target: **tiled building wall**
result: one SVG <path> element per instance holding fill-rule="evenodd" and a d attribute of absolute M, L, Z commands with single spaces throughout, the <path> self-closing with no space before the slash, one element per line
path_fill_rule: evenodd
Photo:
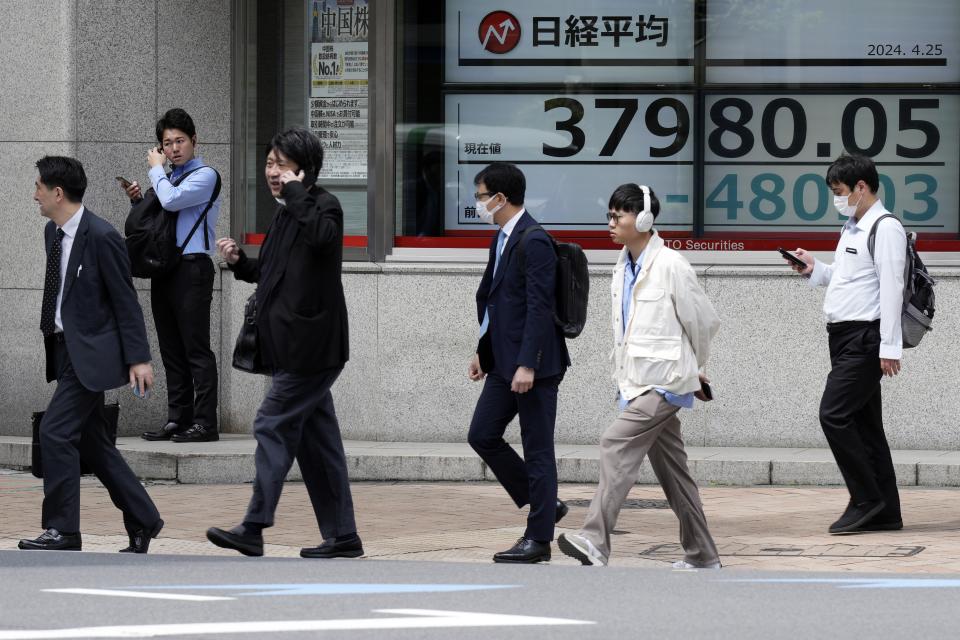
<path fill-rule="evenodd" d="M 224 201 L 218 231 L 226 234 L 230 217 L 231 63 L 231 0 L 138 0 L 5 0 L 0 18 L 0 60 L 0 181 L 2 237 L 0 255 L 0 434 L 28 433 L 30 412 L 44 408 L 54 386 L 44 384 L 42 344 L 38 327 L 44 265 L 42 230 L 45 222 L 32 198 L 36 159 L 47 154 L 73 155 L 83 162 L 89 182 L 85 205 L 121 230 L 128 205 L 113 176 L 119 175 L 146 183 L 148 146 L 155 145 L 154 123 L 169 107 L 180 106 L 192 114 L 198 127 L 199 154 L 222 173 Z M 158 399 L 143 404 L 123 389 L 109 395 L 122 401 L 122 429 L 139 432 L 145 426 L 152 428 L 166 416 Z M 166 397 L 149 306 L 149 283 L 138 281 L 159 382 L 157 396 Z M 220 295 L 218 278 L 211 332 L 219 344 Z"/>

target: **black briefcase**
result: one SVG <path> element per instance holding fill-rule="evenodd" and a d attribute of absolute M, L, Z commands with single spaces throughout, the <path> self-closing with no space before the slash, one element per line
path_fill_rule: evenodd
<path fill-rule="evenodd" d="M 39 435 L 40 425 L 45 412 L 33 412 L 32 417 L 32 463 L 31 470 L 33 475 L 38 478 L 43 478 L 41 448 Z M 119 403 L 110 403 L 103 406 L 106 419 L 106 433 L 112 444 L 116 445 L 119 413 Z M 82 474 L 92 474 L 92 472 L 81 456 L 80 469 Z"/>

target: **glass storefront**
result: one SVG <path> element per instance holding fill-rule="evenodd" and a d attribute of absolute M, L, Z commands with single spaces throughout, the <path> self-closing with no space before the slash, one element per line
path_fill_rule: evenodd
<path fill-rule="evenodd" d="M 247 149 L 262 145 L 279 124 L 308 123 L 329 141 L 328 172 L 320 181 L 340 197 L 348 217 L 348 244 L 384 237 L 364 258 L 383 259 L 394 250 L 485 248 L 493 230 L 479 222 L 473 209 L 473 178 L 485 164 L 496 160 L 517 163 L 528 179 L 526 208 L 556 236 L 573 239 L 589 249 L 611 249 L 604 216 L 609 195 L 621 182 L 650 184 L 663 203 L 657 226 L 672 247 L 691 250 L 767 250 L 788 242 L 814 249 L 832 249 L 841 223 L 822 178 L 830 162 L 844 150 L 873 156 L 881 172 L 880 194 L 886 206 L 921 236 L 921 250 L 959 250 L 960 222 L 960 5 L 952 0 L 881 1 L 765 0 L 527 0 L 518 3 L 484 0 L 289 0 L 279 3 L 250 2 L 262 19 L 246 36 L 257 76 L 248 82 Z M 263 231 L 263 189 L 257 189 L 254 208 L 248 199 L 245 231 Z M 360 15 L 370 24 L 383 19 L 377 39 L 358 29 Z M 249 171 L 262 169 L 262 153 L 252 154 Z M 372 136 L 379 125 L 393 134 Z"/>

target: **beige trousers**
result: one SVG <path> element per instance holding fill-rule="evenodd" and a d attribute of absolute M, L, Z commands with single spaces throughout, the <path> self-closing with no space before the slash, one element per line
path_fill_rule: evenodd
<path fill-rule="evenodd" d="M 686 561 L 696 565 L 706 565 L 719 561 L 718 551 L 709 532 L 696 483 L 688 470 L 677 407 L 666 402 L 658 392 L 650 391 L 633 400 L 602 435 L 599 485 L 590 506 L 581 534 L 592 542 L 605 557 L 610 556 L 610 536 L 624 501 L 637 479 L 642 461 L 647 456 L 670 505 L 680 522 L 680 540 L 685 552 Z"/>

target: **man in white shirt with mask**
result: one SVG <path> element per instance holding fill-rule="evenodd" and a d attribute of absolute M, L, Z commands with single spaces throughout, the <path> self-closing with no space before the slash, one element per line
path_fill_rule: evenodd
<path fill-rule="evenodd" d="M 879 177 L 874 161 L 860 155 L 843 155 L 829 167 L 825 179 L 833 192 L 835 209 L 849 218 L 842 230 L 833 264 L 824 264 L 802 249 L 795 251 L 807 267 L 791 266 L 799 273 L 808 277 L 812 286 L 828 286 L 824 302 L 832 366 L 821 401 L 819 418 L 823 430 L 850 493 L 850 502 L 841 517 L 828 528 L 833 535 L 903 528 L 894 466 L 883 428 L 880 380 L 884 375 L 892 377 L 900 373 L 902 348 L 901 319 L 906 253 L 906 233 L 901 223 L 893 218 L 879 219 L 889 213 L 877 196 Z M 873 225 L 877 224 L 873 258 L 867 243 Z"/>

